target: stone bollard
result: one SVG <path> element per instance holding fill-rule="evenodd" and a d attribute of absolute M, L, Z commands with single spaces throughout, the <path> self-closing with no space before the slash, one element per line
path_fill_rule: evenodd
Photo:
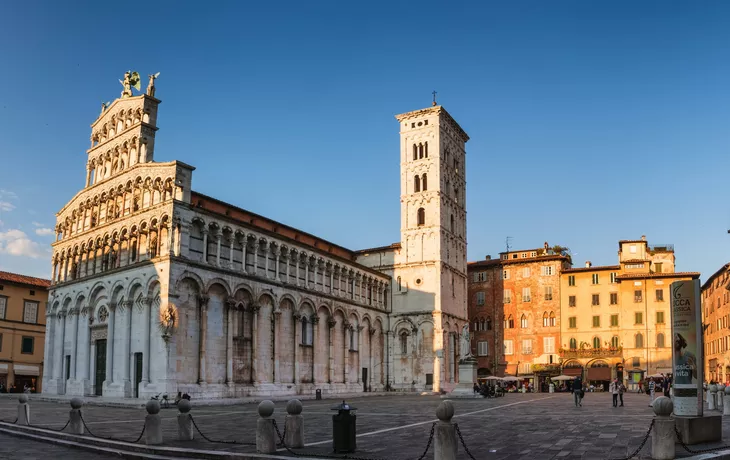
<path fill-rule="evenodd" d="M 725 405 L 723 400 L 725 395 L 725 385 L 721 383 L 717 385 L 717 396 L 715 396 L 715 407 L 721 412 L 722 412 Z"/>
<path fill-rule="evenodd" d="M 271 417 L 274 412 L 275 407 L 273 402 L 269 400 L 263 400 L 258 407 L 258 412 L 260 417 L 257 421 L 256 440 L 256 448 L 258 453 L 271 454 L 276 452 L 276 433 L 274 425 L 274 419 Z"/>
<path fill-rule="evenodd" d="M 302 403 L 297 399 L 292 399 L 287 404 L 286 409 L 288 414 L 285 419 L 285 424 L 284 445 L 290 448 L 304 448 L 303 422 L 303 418 L 301 414 L 302 410 Z"/>
<path fill-rule="evenodd" d="M 439 420 L 436 424 L 434 430 L 434 460 L 455 460 L 457 453 L 457 438 L 455 425 L 451 421 L 454 414 L 454 406 L 450 400 L 444 400 L 439 405 L 436 412 L 437 417 Z"/>
<path fill-rule="evenodd" d="M 723 407 L 723 415 L 730 415 L 730 386 L 727 386 L 724 391 L 723 400 L 724 398 Z"/>
<path fill-rule="evenodd" d="M 30 425 L 30 407 L 28 403 L 29 397 L 25 394 L 21 394 L 19 397 L 19 403 L 17 413 L 17 425 Z"/>
<path fill-rule="evenodd" d="M 184 441 L 194 440 L 194 434 L 192 417 L 189 413 L 191 409 L 191 402 L 186 399 L 181 399 L 178 403 L 179 414 L 177 418 L 178 424 L 178 430 L 179 440 Z"/>
<path fill-rule="evenodd" d="M 676 438 L 675 429 L 675 422 L 671 415 L 673 411 L 673 403 L 671 399 L 667 397 L 661 396 L 654 401 L 653 410 L 656 415 L 654 419 L 654 425 L 652 433 L 651 450 L 651 458 L 654 460 L 671 460 L 675 458 L 675 442 Z"/>
<path fill-rule="evenodd" d="M 716 410 L 716 405 L 717 385 L 713 384 L 709 386 L 708 407 L 709 410 Z"/>
<path fill-rule="evenodd" d="M 144 433 L 144 437 L 146 445 L 157 445 L 162 444 L 163 440 L 161 422 L 161 418 L 159 414 L 160 408 L 160 403 L 156 400 L 149 400 L 146 405 L 146 410 L 148 414 L 145 418 Z"/>
<path fill-rule="evenodd" d="M 72 398 L 70 402 L 71 408 L 72 408 L 69 414 L 69 429 L 70 433 L 80 435 L 84 435 L 84 427 L 81 416 L 81 409 L 83 402 L 80 398 Z"/>

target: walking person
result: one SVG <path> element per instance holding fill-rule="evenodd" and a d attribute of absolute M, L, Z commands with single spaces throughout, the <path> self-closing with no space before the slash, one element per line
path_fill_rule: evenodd
<path fill-rule="evenodd" d="M 618 392 L 620 400 L 620 407 L 623 407 L 624 405 L 623 396 L 627 389 L 623 382 L 619 382 L 619 388 Z"/>
<path fill-rule="evenodd" d="M 612 397 L 612 401 L 614 409 L 618 405 L 619 387 L 618 379 L 615 379 L 610 383 L 609 388 L 610 393 L 611 391 Z"/>
<path fill-rule="evenodd" d="M 575 406 L 577 407 L 582 406 L 583 390 L 583 384 L 582 380 L 580 376 L 576 376 L 573 382 L 572 389 L 574 397 Z"/>
<path fill-rule="evenodd" d="M 651 399 L 651 400 L 648 406 L 650 407 L 653 406 L 653 403 L 655 399 L 655 389 L 656 385 L 653 378 L 650 378 L 649 381 L 648 386 Z"/>

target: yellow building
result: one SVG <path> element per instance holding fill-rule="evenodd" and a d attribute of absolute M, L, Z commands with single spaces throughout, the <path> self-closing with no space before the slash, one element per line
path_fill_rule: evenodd
<path fill-rule="evenodd" d="M 606 387 L 611 379 L 619 377 L 631 390 L 646 376 L 671 373 L 671 334 L 669 288 L 672 282 L 699 278 L 698 272 L 675 272 L 674 248 L 670 245 L 649 245 L 643 235 L 640 240 L 619 240 L 618 266 L 593 266 L 587 261 L 585 267 L 564 270 L 561 274 L 561 342 L 560 356 L 563 373 L 567 375 L 582 375 L 585 381 Z"/>
<path fill-rule="evenodd" d="M 6 272 L 0 271 L 0 380 L 3 390 L 22 392 L 26 385 L 33 392 L 40 392 L 44 351 L 46 311 L 50 281 Z"/>

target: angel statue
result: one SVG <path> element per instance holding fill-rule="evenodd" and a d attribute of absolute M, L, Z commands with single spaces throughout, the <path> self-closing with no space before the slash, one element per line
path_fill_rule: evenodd
<path fill-rule="evenodd" d="M 149 81 L 148 86 L 146 92 L 147 95 L 153 97 L 155 96 L 155 79 L 159 78 L 160 72 L 156 73 L 151 75 L 149 75 Z"/>
<path fill-rule="evenodd" d="M 124 80 L 119 80 L 123 87 L 124 88 L 121 97 L 132 97 L 133 95 L 131 88 L 133 87 L 139 91 L 140 89 L 140 77 L 137 72 L 127 71 L 124 75 Z"/>
<path fill-rule="evenodd" d="M 469 325 L 468 323 L 463 326 L 461 335 L 460 340 L 461 338 L 460 345 L 460 355 L 462 360 L 466 360 L 472 356 L 471 351 L 471 346 L 469 330 Z"/>

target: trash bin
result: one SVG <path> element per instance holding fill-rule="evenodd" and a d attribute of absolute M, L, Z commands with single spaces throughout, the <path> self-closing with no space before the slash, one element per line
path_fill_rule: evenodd
<path fill-rule="evenodd" d="M 349 405 L 344 400 L 343 403 L 333 407 L 332 410 L 337 410 L 339 414 L 333 415 L 333 448 L 335 453 L 341 453 L 354 452 L 356 449 L 356 416 L 350 412 L 357 409 Z"/>
<path fill-rule="evenodd" d="M 322 393 L 321 389 L 316 389 L 316 400 L 321 400 L 322 398 Z"/>

